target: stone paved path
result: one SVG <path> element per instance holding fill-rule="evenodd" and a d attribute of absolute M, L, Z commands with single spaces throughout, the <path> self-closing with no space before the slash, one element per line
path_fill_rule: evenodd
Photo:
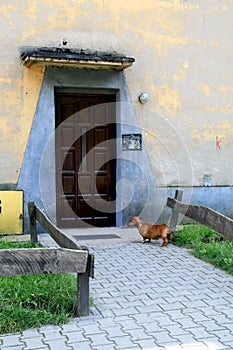
<path fill-rule="evenodd" d="M 113 232 L 122 237 L 121 239 L 92 240 L 82 241 L 95 255 L 95 279 L 91 281 L 91 292 L 95 304 L 89 317 L 72 319 L 69 323 L 61 326 L 45 326 L 38 329 L 33 329 L 15 334 L 0 335 L 0 350 L 27 350 L 31 349 L 50 350 L 141 350 L 233 350 L 233 277 L 218 269 L 193 257 L 185 250 L 171 245 L 161 249 L 157 241 L 150 244 L 141 244 L 136 232 L 132 230 L 115 230 Z"/>

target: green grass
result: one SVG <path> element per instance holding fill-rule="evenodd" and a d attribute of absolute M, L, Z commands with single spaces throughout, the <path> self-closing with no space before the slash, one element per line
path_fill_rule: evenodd
<path fill-rule="evenodd" d="M 77 301 L 77 277 L 71 274 L 63 274 L 59 275 L 38 275 L 26 276 L 0 277 L 0 334 L 15 332 L 48 324 L 61 324 L 67 322 L 69 318 L 75 316 Z M 15 248 L 34 248 L 39 246 L 31 243 L 18 243 L 0 242 L 0 249 Z"/>
<path fill-rule="evenodd" d="M 176 233 L 175 237 L 173 239 L 173 243 L 177 246 L 188 248 L 193 255 L 210 263 L 217 267 L 218 267 L 233 275 L 233 242 L 226 239 L 221 235 L 210 229 L 204 226 L 200 225 L 185 225 L 183 230 Z"/>

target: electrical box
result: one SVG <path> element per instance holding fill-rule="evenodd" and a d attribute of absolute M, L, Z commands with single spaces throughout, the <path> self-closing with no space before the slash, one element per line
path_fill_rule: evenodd
<path fill-rule="evenodd" d="M 23 191 L 0 191 L 0 235 L 9 234 L 22 234 L 23 230 Z"/>

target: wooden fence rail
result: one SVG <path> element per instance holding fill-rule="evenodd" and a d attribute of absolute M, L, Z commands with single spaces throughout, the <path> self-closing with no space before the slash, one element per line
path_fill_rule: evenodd
<path fill-rule="evenodd" d="M 88 249 L 79 245 L 73 238 L 67 235 L 57 228 L 37 206 L 32 202 L 28 203 L 30 233 L 32 242 L 37 242 L 38 238 L 36 222 L 38 221 L 45 230 L 47 231 L 60 247 L 58 248 L 44 248 L 22 249 L 4 249 L 0 250 L 0 276 L 32 275 L 37 274 L 49 274 L 72 273 L 77 273 L 77 316 L 85 316 L 89 315 L 89 277 L 94 278 L 94 255 L 89 253 Z"/>
<path fill-rule="evenodd" d="M 190 205 L 182 203 L 176 199 L 168 198 L 167 201 L 167 206 L 172 209 L 172 212 L 185 215 L 185 216 L 190 218 L 214 230 L 224 236 L 229 240 L 233 240 L 233 220 L 216 211 L 205 206 L 194 205 Z M 174 228 L 174 222 L 173 224 L 173 230 Z"/>
<path fill-rule="evenodd" d="M 32 242 L 37 243 L 38 241 L 38 237 L 36 221 L 38 221 L 43 228 L 44 228 L 46 232 L 48 232 L 55 242 L 61 247 L 71 249 L 86 249 L 85 247 L 81 247 L 75 239 L 73 239 L 70 235 L 69 237 L 63 232 L 56 227 L 49 219 L 41 209 L 36 206 L 33 202 L 29 202 L 28 204 L 29 220 L 29 228 L 31 239 Z"/>
<path fill-rule="evenodd" d="M 0 249 L 0 276 L 32 275 L 43 274 L 75 273 L 78 271 L 85 274 L 88 252 L 83 250 L 75 250 L 47 248 L 32 248 L 34 249 L 29 248 L 25 249 Z"/>

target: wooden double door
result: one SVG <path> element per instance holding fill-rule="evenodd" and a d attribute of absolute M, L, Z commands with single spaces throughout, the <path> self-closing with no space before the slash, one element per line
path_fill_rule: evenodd
<path fill-rule="evenodd" d="M 55 95 L 56 117 L 56 161 L 57 225 L 65 228 L 82 227 L 88 225 L 101 227 L 110 226 L 115 226 L 116 174 L 116 126 L 115 95 L 89 94 L 65 94 L 58 93 Z"/>

